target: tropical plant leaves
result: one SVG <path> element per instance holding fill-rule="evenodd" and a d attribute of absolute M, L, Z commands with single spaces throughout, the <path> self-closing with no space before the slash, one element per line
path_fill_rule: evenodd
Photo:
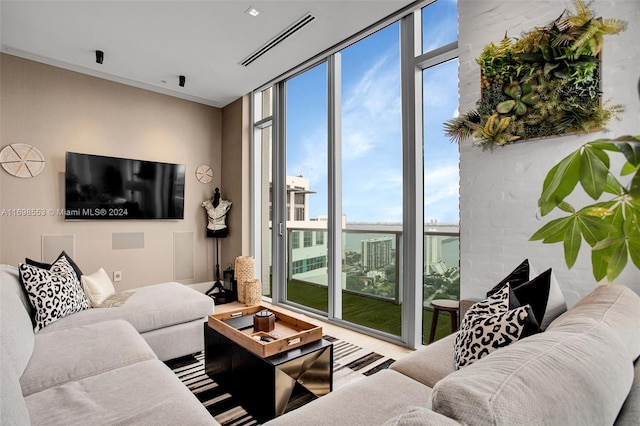
<path fill-rule="evenodd" d="M 567 229 L 564 238 L 564 250 L 565 260 L 568 267 L 572 268 L 577 258 L 582 241 L 579 224 L 577 221 L 572 221 Z"/>
<path fill-rule="evenodd" d="M 542 240 L 542 242 L 546 244 L 559 242 L 564 241 L 564 238 L 566 231 L 569 226 L 571 221 L 570 218 L 559 218 L 551 221 L 538 230 L 531 238 L 530 236 L 530 241 Z"/>
<path fill-rule="evenodd" d="M 607 278 L 609 282 L 613 282 L 626 266 L 628 258 L 628 254 L 626 244 L 622 243 L 616 245 L 613 250 L 608 262 L 607 269 Z"/>
<path fill-rule="evenodd" d="M 550 170 L 545 179 L 543 186 L 543 191 L 538 203 L 542 215 L 544 216 L 553 210 L 560 203 L 573 191 L 579 180 L 580 160 L 580 152 L 576 151 L 563 159 L 555 166 Z"/>
<path fill-rule="evenodd" d="M 629 236 L 628 244 L 629 254 L 632 261 L 635 266 L 640 270 L 640 234 L 636 234 Z"/>
<path fill-rule="evenodd" d="M 580 156 L 580 172 L 579 179 L 582 186 L 585 191 L 592 199 L 597 200 L 602 194 L 606 185 L 609 168 L 609 156 L 603 151 L 595 149 L 587 145 Z"/>
<path fill-rule="evenodd" d="M 563 242 L 565 262 L 569 268 L 573 267 L 577 259 L 583 240 L 590 246 L 593 272 L 595 279 L 599 281 L 605 278 L 610 282 L 616 279 L 628 264 L 630 258 L 633 265 L 640 270 L 640 136 L 625 136 L 615 139 L 600 139 L 586 144 L 564 158 L 550 170 L 544 180 L 542 193 L 537 203 L 543 216 L 556 209 L 569 213 L 567 216 L 551 220 L 532 235 L 530 241 L 540 240 L 546 244 Z M 627 161 L 620 174 L 633 175 L 628 187 L 623 186 L 610 171 L 610 163 L 609 152 L 622 154 Z M 583 207 L 577 211 L 564 199 L 574 192 L 579 183 L 584 192 L 597 202 Z M 610 195 L 610 200 L 598 201 L 605 193 Z"/>
<path fill-rule="evenodd" d="M 623 153 L 626 158 L 628 162 L 634 166 L 638 166 L 640 163 L 640 137 L 630 137 L 633 139 L 617 139 L 620 140 L 630 140 L 635 143 L 617 143 L 616 145 L 619 150 Z M 633 140 L 637 138 L 637 140 Z"/>

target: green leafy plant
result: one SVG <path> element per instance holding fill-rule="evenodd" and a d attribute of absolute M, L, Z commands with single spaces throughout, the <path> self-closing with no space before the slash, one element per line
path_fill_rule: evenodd
<path fill-rule="evenodd" d="M 515 81 L 506 85 L 504 89 L 505 94 L 512 98 L 512 99 L 499 103 L 496 108 L 496 111 L 501 114 L 508 114 L 512 113 L 518 115 L 524 115 L 527 111 L 527 106 L 531 106 L 535 104 L 536 99 L 533 90 L 532 84 L 528 82 L 521 85 Z"/>
<path fill-rule="evenodd" d="M 499 145 L 505 145 L 519 138 L 508 131 L 508 129 L 511 122 L 511 117 L 501 117 L 497 114 L 492 114 L 484 124 L 472 125 L 478 136 L 484 140 L 492 140 Z"/>
<path fill-rule="evenodd" d="M 599 57 L 605 35 L 618 33 L 626 28 L 626 22 L 616 19 L 596 18 L 582 0 L 574 0 L 576 12 L 572 13 L 566 10 L 555 20 L 546 26 L 536 28 L 518 39 L 505 36 L 499 44 L 489 43 L 477 59 L 481 73 L 481 98 L 476 104 L 476 109 L 444 123 L 444 130 L 453 142 L 459 143 L 468 138 L 474 138 L 476 144 L 488 149 L 526 139 L 602 129 L 609 120 L 623 109 L 618 105 L 603 105 L 601 101 Z"/>
<path fill-rule="evenodd" d="M 606 277 L 610 283 L 626 268 L 629 258 L 636 268 L 640 268 L 640 136 L 623 136 L 616 139 L 599 139 L 584 145 L 563 159 L 550 170 L 545 179 L 538 204 L 542 217 L 557 209 L 570 214 L 550 221 L 532 235 L 531 240 L 546 243 L 563 243 L 566 264 L 570 269 L 575 263 L 583 240 L 590 246 L 594 279 L 600 281 Z M 596 202 L 577 209 L 565 200 L 579 185 L 587 195 Z M 610 153 L 624 156 L 626 161 L 617 177 L 611 171 Z M 619 180 L 626 176 L 629 182 L 625 187 Z"/>

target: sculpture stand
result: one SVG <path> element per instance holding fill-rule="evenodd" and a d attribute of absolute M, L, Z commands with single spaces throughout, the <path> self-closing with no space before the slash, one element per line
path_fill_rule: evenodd
<path fill-rule="evenodd" d="M 213 297 L 216 295 L 224 296 L 225 291 L 222 283 L 220 280 L 219 262 L 218 251 L 218 237 L 216 237 L 216 257 L 215 276 L 216 280 L 212 288 L 207 291 L 206 295 Z M 214 291 L 218 288 L 218 292 Z"/>

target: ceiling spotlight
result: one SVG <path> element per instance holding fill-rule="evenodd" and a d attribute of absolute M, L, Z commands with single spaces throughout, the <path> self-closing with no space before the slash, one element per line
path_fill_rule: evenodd
<path fill-rule="evenodd" d="M 253 6 L 249 8 L 245 11 L 245 13 L 250 15 L 254 17 L 258 16 L 260 13 L 260 11 L 254 7 Z"/>
<path fill-rule="evenodd" d="M 180 87 L 184 87 L 185 85 L 186 77 L 184 75 L 180 75 L 179 78 L 179 85 Z"/>
<path fill-rule="evenodd" d="M 96 56 L 96 63 L 101 64 L 103 64 L 104 54 L 104 52 L 100 50 L 96 50 L 95 52 Z"/>

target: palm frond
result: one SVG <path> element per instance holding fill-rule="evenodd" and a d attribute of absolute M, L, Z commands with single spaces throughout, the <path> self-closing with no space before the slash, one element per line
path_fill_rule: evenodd
<path fill-rule="evenodd" d="M 481 117 L 477 112 L 473 110 L 445 122 L 444 125 L 444 133 L 449 137 L 451 142 L 459 143 L 464 140 L 471 138 L 476 130 L 475 126 L 481 121 Z"/>
<path fill-rule="evenodd" d="M 613 18 L 602 18 L 601 21 L 601 31 L 605 34 L 616 34 L 627 29 L 627 22 L 625 21 Z"/>

